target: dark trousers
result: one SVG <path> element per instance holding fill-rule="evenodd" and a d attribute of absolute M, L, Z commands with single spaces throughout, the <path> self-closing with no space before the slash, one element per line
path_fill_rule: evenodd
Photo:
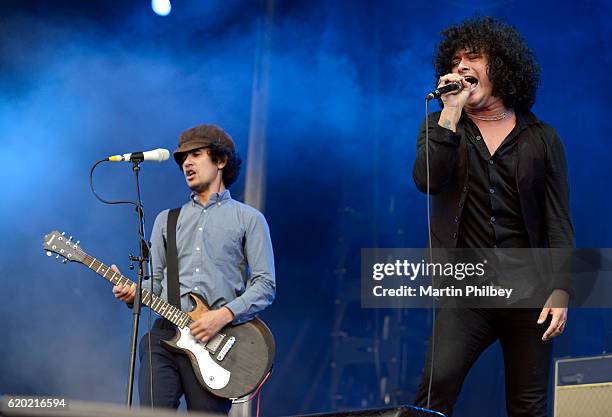
<path fill-rule="evenodd" d="M 441 412 L 450 417 L 464 380 L 469 370 L 483 351 L 499 338 L 503 354 L 505 370 L 506 404 L 508 417 L 545 417 L 547 413 L 547 394 L 551 348 L 551 341 L 544 342 L 540 339 L 550 323 L 550 319 L 540 325 L 536 323 L 541 310 L 533 309 L 438 309 L 435 325 L 435 355 L 430 408 Z M 430 339 L 423 375 L 415 403 L 419 406 L 426 407 L 431 365 L 431 341 Z"/>
<path fill-rule="evenodd" d="M 160 339 L 171 339 L 175 333 L 173 326 L 168 322 L 162 319 L 157 319 L 151 331 L 152 360 L 153 378 L 153 406 L 157 407 L 178 409 L 181 397 L 184 393 L 188 410 L 223 414 L 227 414 L 231 406 L 231 401 L 215 396 L 202 387 L 195 376 L 191 363 L 185 355 L 169 351 L 160 345 Z M 149 337 L 146 333 L 141 340 L 139 351 L 140 360 L 139 383 L 139 390 L 141 406 L 151 406 L 151 396 L 150 381 L 151 369 L 149 365 L 148 351 Z"/>

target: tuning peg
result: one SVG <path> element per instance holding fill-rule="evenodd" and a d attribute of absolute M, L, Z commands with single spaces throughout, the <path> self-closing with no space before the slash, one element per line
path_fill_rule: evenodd
<path fill-rule="evenodd" d="M 77 240 L 75 244 L 76 245 L 78 245 L 80 242 L 80 240 Z"/>
<path fill-rule="evenodd" d="M 50 257 L 52 256 L 52 252 L 48 251 L 47 250 L 46 254 L 49 258 Z"/>
<path fill-rule="evenodd" d="M 62 232 L 61 235 L 64 236 L 65 234 L 65 232 Z"/>
<path fill-rule="evenodd" d="M 73 236 L 69 236 L 69 237 L 68 241 L 72 241 Z"/>
<path fill-rule="evenodd" d="M 57 255 L 55 259 L 59 259 L 60 257 L 60 255 Z"/>
<path fill-rule="evenodd" d="M 64 264 L 68 263 L 68 260 L 64 258 L 62 261 L 63 265 Z"/>

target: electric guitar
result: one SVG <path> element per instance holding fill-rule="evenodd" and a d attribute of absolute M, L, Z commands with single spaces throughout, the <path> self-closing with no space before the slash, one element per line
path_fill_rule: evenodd
<path fill-rule="evenodd" d="M 145 289 L 141 289 L 142 303 L 169 321 L 176 325 L 177 329 L 174 338 L 161 342 L 165 348 L 187 355 L 191 362 L 195 375 L 203 387 L 213 394 L 223 398 L 234 399 L 242 398 L 256 390 L 271 370 L 275 354 L 275 344 L 273 336 L 264 322 L 256 318 L 243 324 L 226 326 L 206 343 L 196 340 L 190 333 L 189 325 L 211 309 L 199 294 L 189 294 L 196 307 L 190 312 L 184 312 Z M 57 258 L 63 257 L 63 262 L 76 262 L 81 263 L 115 285 L 133 285 L 132 281 L 83 251 L 76 242 L 56 230 L 45 236 L 43 246 L 48 255 L 57 254 Z"/>

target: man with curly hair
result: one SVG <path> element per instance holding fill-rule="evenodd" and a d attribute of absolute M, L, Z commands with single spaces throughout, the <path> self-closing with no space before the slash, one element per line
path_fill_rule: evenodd
<path fill-rule="evenodd" d="M 205 313 L 190 326 L 192 335 L 198 340 L 207 341 L 229 323 L 238 324 L 249 320 L 272 303 L 275 296 L 275 281 L 273 252 L 268 226 L 263 215 L 256 209 L 232 199 L 228 188 L 238 178 L 241 162 L 236 152 L 234 142 L 226 132 L 214 125 L 199 125 L 180 134 L 179 146 L 174 152 L 174 158 L 181 169 L 191 193 L 189 201 L 182 206 L 176 224 L 176 240 L 181 310 L 188 311 L 194 309 L 188 293 L 194 292 L 203 296 L 212 310 Z M 199 384 L 187 356 L 169 351 L 160 346 L 159 341 L 171 339 L 175 333 L 175 326 L 165 319 L 158 319 L 154 324 L 151 335 L 152 370 L 149 365 L 148 353 L 149 339 L 147 335 L 142 338 L 140 348 L 139 392 L 142 405 L 178 409 L 180 397 L 184 394 L 188 409 L 228 414 L 230 401 L 212 395 Z M 166 244 L 168 237 L 167 229 L 169 210 L 164 210 L 156 217 L 151 237 L 151 249 L 153 292 L 168 301 L 168 280 Z M 134 302 L 135 286 L 114 286 L 113 291 L 117 298 L 128 303 Z M 154 380 L 152 402 L 150 390 L 151 373 Z"/>
<path fill-rule="evenodd" d="M 531 51 L 514 28 L 490 17 L 472 19 L 444 30 L 433 60 L 439 87 L 452 82 L 461 82 L 462 91 L 441 95 L 442 110 L 429 116 L 429 126 L 422 125 L 419 133 L 413 175 L 418 190 L 432 194 L 432 246 L 443 248 L 571 248 L 575 244 L 569 209 L 569 196 L 564 149 L 554 129 L 538 119 L 530 110 L 534 102 L 540 71 Z M 534 293 L 540 293 L 543 308 L 471 308 L 439 309 L 435 324 L 435 339 L 430 344 L 416 401 L 418 405 L 438 410 L 450 416 L 468 371 L 482 352 L 496 340 L 500 341 L 505 364 L 506 404 L 509 417 L 539 417 L 547 415 L 547 391 L 552 339 L 562 333 L 567 319 L 567 301 L 572 290 L 568 279 L 561 276 L 546 287 L 534 288 Z M 429 135 L 429 191 L 428 186 L 425 128 Z"/>

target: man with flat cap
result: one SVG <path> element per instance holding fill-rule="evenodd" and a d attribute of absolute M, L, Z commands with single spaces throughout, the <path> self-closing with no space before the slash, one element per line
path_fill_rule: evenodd
<path fill-rule="evenodd" d="M 259 211 L 231 198 L 228 188 L 238 177 L 241 163 L 231 137 L 219 127 L 212 125 L 200 125 L 182 132 L 174 157 L 184 175 L 191 194 L 189 200 L 181 207 L 176 226 L 176 241 L 181 309 L 186 312 L 193 308 L 188 292 L 201 294 L 212 309 L 191 325 L 191 335 L 205 342 L 228 324 L 238 324 L 249 320 L 272 303 L 275 296 L 275 281 L 273 251 L 267 222 Z M 149 365 L 148 352 L 149 339 L 147 334 L 141 340 L 140 353 L 139 391 L 142 405 L 151 405 L 150 380 L 151 370 L 153 375 L 153 403 L 154 407 L 178 408 L 180 397 L 184 394 L 188 410 L 228 413 L 231 401 L 212 395 L 200 385 L 186 356 L 168 351 L 159 344 L 160 339 L 169 339 L 175 334 L 174 326 L 164 319 L 157 319 L 151 332 L 152 369 Z M 151 238 L 153 292 L 168 301 L 166 249 L 168 210 L 164 210 L 156 217 Z M 115 286 L 113 292 L 117 298 L 128 303 L 134 301 L 135 287 Z"/>

